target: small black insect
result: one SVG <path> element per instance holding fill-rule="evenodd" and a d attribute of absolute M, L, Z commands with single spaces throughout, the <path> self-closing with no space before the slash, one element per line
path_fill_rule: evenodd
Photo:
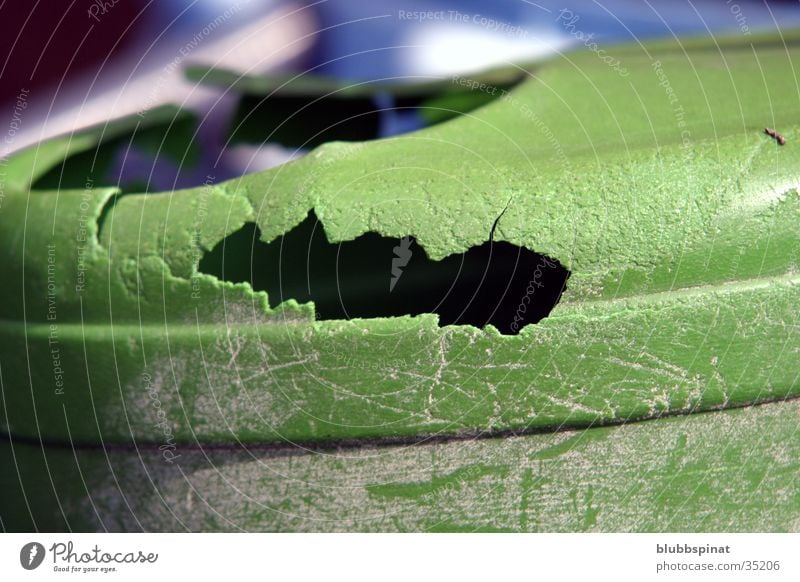
<path fill-rule="evenodd" d="M 764 133 L 772 137 L 777 141 L 779 145 L 784 146 L 787 140 L 781 135 L 776 132 L 776 131 L 769 128 L 764 128 Z"/>

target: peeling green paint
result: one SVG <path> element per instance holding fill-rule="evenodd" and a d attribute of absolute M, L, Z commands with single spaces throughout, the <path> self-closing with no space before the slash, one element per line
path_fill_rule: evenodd
<path fill-rule="evenodd" d="M 730 44 L 721 52 L 713 46 L 617 49 L 631 76 L 624 78 L 579 52 L 543 65 L 521 86 L 473 114 L 409 135 L 366 143 L 328 143 L 301 159 L 266 172 L 189 190 L 115 198 L 116 189 L 89 184 L 84 190 L 28 191 L 26 185 L 59 155 L 32 162 L 28 151 L 11 161 L 32 173 L 17 179 L 0 207 L 3 288 L 0 292 L 0 359 L 5 385 L 0 424 L 4 432 L 55 441 L 159 442 L 154 391 L 177 441 L 256 442 L 410 438 L 579 427 L 751 404 L 798 395 L 797 321 L 800 196 L 795 188 L 800 152 L 796 120 L 797 89 L 790 72 L 796 46 Z M 495 236 L 558 259 L 573 271 L 566 295 L 548 318 L 513 337 L 465 326 L 438 327 L 434 316 L 315 322 L 313 305 L 290 301 L 270 310 L 267 296 L 242 284 L 223 283 L 196 270 L 201 253 L 251 220 L 259 225 L 265 242 L 277 238 L 315 209 L 331 242 L 351 240 L 368 231 L 396 237 L 410 235 L 435 260 L 483 242 L 506 205 Z M 790 142 L 781 148 L 760 131 L 765 124 L 778 127 Z M 54 385 L 53 337 L 66 388 Z M 59 140 L 41 146 L 64 154 Z M 50 267 L 47 245 L 55 245 Z"/>
<path fill-rule="evenodd" d="M 800 469 L 800 439 L 796 438 L 800 400 L 571 432 L 392 447 L 360 447 L 348 450 L 280 451 L 178 447 L 179 459 L 167 463 L 157 448 L 121 449 L 76 449 L 4 442 L 0 447 L 0 462 L 13 470 L 0 472 L 0 517 L 19 530 L 65 531 L 68 525 L 74 531 L 439 531 L 464 532 L 494 531 L 567 532 L 783 532 L 800 530 L 800 497 L 796 477 Z M 544 452 L 568 447 L 557 457 Z"/>

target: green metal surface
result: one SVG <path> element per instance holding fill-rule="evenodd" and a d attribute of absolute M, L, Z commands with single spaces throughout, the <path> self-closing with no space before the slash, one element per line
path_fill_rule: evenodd
<path fill-rule="evenodd" d="M 166 463 L 157 449 L 121 450 L 48 448 L 45 457 L 39 445 L 0 446 L 0 460 L 12 469 L 0 474 L 4 496 L 16 500 L 3 506 L 3 520 L 29 530 L 128 531 L 516 531 L 533 532 L 800 531 L 800 491 L 796 478 L 800 469 L 800 441 L 797 430 L 798 400 L 746 408 L 570 432 L 397 447 L 364 447 L 359 449 L 285 453 L 257 450 L 194 450 L 178 447 L 174 463 Z"/>
<path fill-rule="evenodd" d="M 316 483 L 324 470 L 346 484 L 351 466 L 326 456 L 244 459 L 241 452 L 220 454 L 218 479 L 269 481 L 268 510 L 244 501 L 220 484 L 218 493 L 235 526 L 202 512 L 191 528 L 337 529 L 588 529 L 603 516 L 602 529 L 798 529 L 800 499 L 795 490 L 796 404 L 782 403 L 739 411 L 670 419 L 660 417 L 784 400 L 800 394 L 798 321 L 800 234 L 798 87 L 794 72 L 798 35 L 746 43 L 709 41 L 609 49 L 630 74 L 623 76 L 588 52 L 575 52 L 542 65 L 516 89 L 470 114 L 412 134 L 365 143 L 328 143 L 299 160 L 266 172 L 183 191 L 115 197 L 116 189 L 92 184 L 81 190 L 27 191 L 40 164 L 25 152 L 15 162 L 19 174 L 0 206 L 0 370 L 3 382 L 0 429 L 7 434 L 54 443 L 173 445 L 390 440 L 556 430 L 653 419 L 623 428 L 594 428 L 569 436 L 554 434 L 347 453 L 373 481 L 326 495 L 295 483 Z M 484 243 L 499 216 L 494 237 L 555 258 L 572 272 L 565 295 L 549 317 L 512 337 L 468 326 L 438 327 L 435 316 L 316 321 L 313 305 L 290 301 L 271 309 L 266 294 L 198 272 L 201 254 L 249 222 L 257 223 L 266 242 L 298 225 L 313 209 L 331 242 L 352 240 L 369 231 L 392 237 L 410 236 L 435 261 Z M 460 478 L 480 462 L 478 482 L 498 485 L 451 516 L 415 500 L 432 483 Z M 138 455 L 128 449 L 121 458 L 135 492 L 128 501 L 146 514 L 153 491 L 146 488 Z M 535 451 L 558 445 L 566 438 L 581 439 L 581 459 L 536 462 Z M 676 474 L 679 450 L 697 433 L 732 455 L 699 449 Z M 183 478 L 170 462 L 157 470 L 170 495 L 188 499 Z M 80 453 L 101 485 L 109 478 L 106 456 L 97 451 Z M 107 518 L 132 528 L 118 495 L 106 488 Z M 186 451 L 180 467 L 190 475 L 203 475 L 204 455 Z M 278 518 L 283 507 L 315 507 L 323 517 Z M 58 474 L 71 474 L 72 452 L 51 451 Z M 738 482 L 752 438 L 765 437 L 753 444 L 754 475 Z M 354 512 L 366 501 L 382 518 L 364 522 Z M 538 477 L 551 484 L 551 501 L 535 497 Z M 775 127 L 788 139 L 784 148 L 763 133 L 764 126 Z M 157 512 L 146 529 L 178 527 Z M 290 487 L 283 464 L 306 467 Z M 711 514 L 746 500 L 737 516 Z M 68 501 L 86 510 L 79 487 Z M 782 442 L 788 458 L 767 455 Z M 623 487 L 635 488 L 636 502 L 622 496 Z M 765 490 L 775 509 L 753 496 Z M 719 495 L 734 492 L 730 506 Z M 37 450 L 20 448 L 26 459 Z"/>

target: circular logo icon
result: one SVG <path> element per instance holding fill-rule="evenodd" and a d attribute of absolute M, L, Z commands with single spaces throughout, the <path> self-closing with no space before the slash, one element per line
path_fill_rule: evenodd
<path fill-rule="evenodd" d="M 30 542 L 23 546 L 20 552 L 20 562 L 23 568 L 27 570 L 32 570 L 40 566 L 44 559 L 45 555 L 45 549 L 43 545 L 37 542 Z"/>

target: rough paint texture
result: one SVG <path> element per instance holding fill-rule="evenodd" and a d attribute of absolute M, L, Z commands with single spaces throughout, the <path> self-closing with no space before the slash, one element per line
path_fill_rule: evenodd
<path fill-rule="evenodd" d="M 178 440 L 248 441 L 388 438 L 582 426 L 751 403 L 796 395 L 800 355 L 796 338 L 800 197 L 794 187 L 800 147 L 778 147 L 757 129 L 766 117 L 791 140 L 797 91 L 788 72 L 793 51 L 764 44 L 755 54 L 749 46 L 697 50 L 688 57 L 669 48 L 651 52 L 619 49 L 631 75 L 625 79 L 581 54 L 546 65 L 509 95 L 473 114 L 414 134 L 370 143 L 327 143 L 303 159 L 264 173 L 185 191 L 120 197 L 96 223 L 115 191 L 109 188 L 8 194 L 2 209 L 4 253 L 0 332 L 5 382 L 34 389 L 6 393 L 4 431 L 59 441 L 158 441 L 147 378 L 157 378 L 159 397 Z M 272 311 L 264 294 L 196 272 L 202 252 L 249 221 L 257 221 L 267 241 L 287 231 L 315 209 L 331 241 L 349 240 L 369 230 L 389 236 L 413 235 L 429 256 L 439 258 L 483 242 L 506 204 L 495 237 L 554 256 L 573 271 L 566 295 L 548 319 L 511 338 L 461 325 L 438 329 L 434 317 L 314 322 L 313 306 L 288 302 Z M 54 304 L 67 390 L 55 397 L 49 344 Z M 673 98 L 687 115 L 685 132 L 677 127 Z M 752 76 L 763 69 L 766 83 L 752 83 Z M 97 422 L 82 421 L 90 409 Z"/>
<path fill-rule="evenodd" d="M 13 507 L 3 506 L 2 520 L 48 530 L 128 531 L 623 531 L 800 531 L 800 497 L 796 477 L 800 468 L 800 441 L 797 437 L 798 400 L 717 413 L 692 415 L 612 427 L 521 437 L 355 450 L 282 453 L 261 451 L 177 449 L 181 456 L 172 464 L 166 463 L 158 450 L 121 451 L 48 449 L 46 459 L 55 481 L 37 478 L 44 472 L 42 449 L 29 445 L 1 446 L 0 457 L 12 467 L 12 452 L 21 471 L 0 474 L 0 487 L 16 494 L 21 478 L 26 494 Z"/>
<path fill-rule="evenodd" d="M 184 191 L 116 196 L 118 190 L 95 185 L 84 190 L 28 191 L 35 178 L 68 154 L 96 146 L 99 136 L 49 142 L 10 161 L 16 173 L 0 206 L 0 382 L 0 431 L 53 443 L 162 443 L 166 426 L 179 444 L 389 439 L 558 429 L 653 418 L 621 428 L 398 448 L 372 448 L 344 455 L 270 456 L 218 453 L 209 467 L 203 455 L 184 451 L 182 468 L 161 466 L 142 476 L 152 460 L 128 449 L 79 453 L 101 520 L 80 527 L 172 529 L 304 529 L 798 529 L 796 403 L 782 403 L 739 411 L 666 419 L 661 416 L 776 401 L 799 395 L 800 348 L 797 336 L 799 231 L 797 89 L 791 64 L 799 50 L 794 36 L 786 48 L 771 39 L 751 45 L 694 43 L 687 54 L 674 45 L 613 51 L 631 74 L 624 78 L 583 52 L 546 64 L 508 96 L 458 119 L 406 136 L 367 143 L 329 143 L 297 161 L 264 173 Z M 512 337 L 466 326 L 438 327 L 434 317 L 316 322 L 312 306 L 289 302 L 270 310 L 266 295 L 196 272 L 200 255 L 248 221 L 256 221 L 268 242 L 302 221 L 313 208 L 331 241 L 350 240 L 367 231 L 398 237 L 409 235 L 435 260 L 484 242 L 502 210 L 495 237 L 556 258 L 572 271 L 567 295 L 548 318 Z M 52 449 L 53 476 L 74 488 L 64 501 L 68 519 L 89 519 L 70 451 Z M 420 504 L 420 492 L 463 481 L 464 492 Z M 132 494 L 121 497 L 107 468 L 112 457 Z M 25 523 L 21 508 L 1 503 L 5 523 Z M 766 123 L 789 139 L 783 148 L 761 132 Z M 179 520 L 166 518 L 150 476 Z M 7 461 L 35 474 L 46 489 L 41 466 Z M 37 449 L 17 448 L 15 454 L 35 459 Z M 53 334 L 63 388 L 54 371 Z"/>

